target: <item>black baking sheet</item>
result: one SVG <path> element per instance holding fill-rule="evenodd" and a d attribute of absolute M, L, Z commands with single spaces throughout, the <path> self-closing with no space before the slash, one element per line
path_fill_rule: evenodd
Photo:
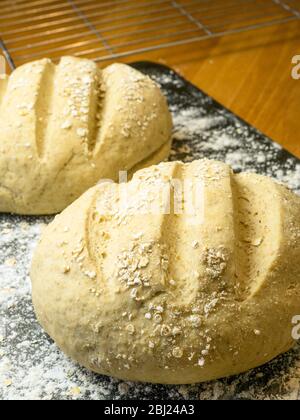
<path fill-rule="evenodd" d="M 0 214 L 0 317 L 2 321 L 0 325 L 0 399 L 181 399 L 244 399 L 299 398 L 300 352 L 299 346 L 264 366 L 241 375 L 208 383 L 189 386 L 165 386 L 146 384 L 127 383 L 91 373 L 75 364 L 62 354 L 37 324 L 31 305 L 29 271 L 31 256 L 41 231 L 41 225 L 48 223 L 52 218 L 38 217 L 23 217 Z M 193 85 L 165 66 L 147 62 L 137 62 L 133 66 L 148 75 L 160 84 L 168 99 L 174 119 L 174 144 L 170 159 L 188 161 L 204 157 L 226 161 L 232 165 L 235 171 L 253 171 L 271 176 L 290 185 L 296 192 L 300 193 L 300 161 L 264 135 L 237 117 Z"/>

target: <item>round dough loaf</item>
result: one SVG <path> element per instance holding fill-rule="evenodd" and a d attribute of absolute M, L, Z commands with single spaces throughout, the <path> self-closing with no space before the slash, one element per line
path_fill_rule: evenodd
<path fill-rule="evenodd" d="M 125 64 L 114 64 L 101 71 L 93 61 L 64 56 L 56 67 L 48 58 L 21 66 L 10 77 L 0 79 L 0 212 L 9 212 L 23 214 L 54 214 L 64 209 L 100 179 L 106 178 L 118 181 L 119 171 L 130 171 L 159 162 L 167 157 L 170 152 L 172 123 L 166 101 L 159 88 L 150 78 Z"/>
<path fill-rule="evenodd" d="M 45 232 L 34 256 L 31 274 L 34 305 L 39 322 L 63 351 L 84 366 L 96 372 L 128 380 L 175 384 L 200 382 L 236 374 L 265 363 L 292 347 L 292 318 L 300 312 L 300 197 L 269 178 L 253 174 L 234 174 L 229 166 L 220 162 L 201 160 L 189 164 L 177 163 L 165 163 L 138 172 L 129 183 L 120 185 L 105 183 L 92 188 L 54 220 Z M 171 184 L 177 193 L 172 195 L 169 213 L 161 192 Z M 195 191 L 198 205 L 188 206 L 189 196 L 191 191 Z M 180 186 L 184 183 L 187 187 L 180 194 Z"/>

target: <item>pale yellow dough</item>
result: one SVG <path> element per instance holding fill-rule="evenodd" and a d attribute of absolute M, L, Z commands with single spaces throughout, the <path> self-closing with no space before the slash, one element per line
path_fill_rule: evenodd
<path fill-rule="evenodd" d="M 234 174 L 229 166 L 219 162 L 203 160 L 188 164 L 178 163 L 166 163 L 137 172 L 130 183 L 119 185 L 106 183 L 92 188 L 54 220 L 45 232 L 34 256 L 31 273 L 34 306 L 39 322 L 63 351 L 84 366 L 96 372 L 128 380 L 178 384 L 210 380 L 239 373 L 263 364 L 292 347 L 292 318 L 300 312 L 300 197 L 268 178 L 253 174 Z M 175 179 L 198 182 L 203 186 L 202 194 L 203 208 L 174 215 L 175 201 L 171 204 L 171 214 L 142 214 L 138 211 L 146 204 L 159 202 L 158 186 Z M 118 207 L 118 192 L 127 192 L 132 201 L 127 210 Z"/>
<path fill-rule="evenodd" d="M 166 101 L 158 86 L 148 77 L 125 64 L 113 64 L 101 71 L 93 61 L 64 56 L 57 65 L 46 59 L 27 64 L 14 71 L 10 77 L 0 79 L 0 212 L 10 212 L 22 214 L 53 214 L 61 211 L 101 179 L 106 178 L 118 181 L 119 171 L 132 171 L 136 167 L 145 166 L 149 163 L 158 163 L 169 155 L 171 142 L 172 122 Z"/>

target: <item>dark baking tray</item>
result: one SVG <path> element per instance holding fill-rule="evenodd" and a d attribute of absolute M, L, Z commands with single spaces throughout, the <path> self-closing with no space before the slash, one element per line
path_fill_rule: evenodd
<path fill-rule="evenodd" d="M 264 366 L 241 375 L 204 384 L 198 384 L 191 386 L 162 386 L 158 385 L 126 383 L 91 373 L 75 364 L 64 356 L 44 333 L 36 322 L 31 303 L 28 273 L 32 252 L 39 235 L 37 227 L 39 223 L 48 223 L 52 218 L 21 217 L 8 215 L 0 215 L 0 286 L 5 283 L 5 261 L 10 258 L 16 258 L 16 266 L 8 271 L 14 280 L 13 287 L 22 290 L 8 299 L 0 302 L 0 319 L 5 321 L 0 328 L 0 379 L 5 379 L 5 383 L 0 383 L 0 399 L 169 399 L 268 399 L 299 398 L 300 350 L 298 346 L 287 354 L 281 356 Z M 139 62 L 132 65 L 159 83 L 168 99 L 175 121 L 173 150 L 170 159 L 188 161 L 204 157 L 226 161 L 232 165 L 235 171 L 252 171 L 271 176 L 290 185 L 296 192 L 300 193 L 300 161 L 263 134 L 233 114 L 210 97 L 165 66 L 148 62 Z M 23 229 L 25 221 L 27 228 Z"/>
<path fill-rule="evenodd" d="M 220 119 L 220 123 L 209 124 L 205 130 L 196 131 L 189 130 L 189 136 L 181 136 L 180 141 L 176 141 L 176 134 L 173 148 L 175 152 L 170 159 L 174 160 L 178 159 L 188 161 L 197 158 L 204 158 L 217 159 L 229 162 L 237 172 L 246 170 L 270 176 L 289 184 L 291 174 L 297 178 L 289 185 L 296 191 L 300 191 L 300 160 L 261 132 L 234 114 L 204 92 L 186 80 L 177 73 L 164 65 L 148 62 L 138 62 L 131 65 L 138 70 L 148 75 L 159 83 L 168 100 L 171 109 L 175 115 L 194 108 L 198 108 L 198 118 L 205 118 Z M 224 144 L 222 148 L 215 148 L 207 145 L 208 139 L 217 138 L 221 133 L 239 141 Z M 238 162 L 227 157 L 234 152 L 241 152 L 241 158 Z M 182 153 L 178 150 L 183 142 L 190 146 L 191 151 Z M 257 159 L 258 155 L 266 156 L 264 162 Z M 175 126 L 175 133 L 179 127 Z M 295 141 L 298 134 L 295 133 Z"/>

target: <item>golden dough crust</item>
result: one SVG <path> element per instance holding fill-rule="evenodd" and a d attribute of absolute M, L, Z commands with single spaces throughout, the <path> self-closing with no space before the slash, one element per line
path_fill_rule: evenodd
<path fill-rule="evenodd" d="M 230 167 L 220 162 L 203 160 L 187 164 L 179 163 L 165 163 L 137 172 L 129 183 L 120 185 L 105 183 L 92 188 L 66 210 L 48 227 L 34 256 L 31 273 L 34 306 L 40 323 L 63 351 L 81 364 L 96 372 L 128 380 L 175 384 L 205 381 L 240 373 L 265 363 L 292 347 L 292 318 L 300 311 L 300 197 L 268 178 L 253 174 L 233 174 Z M 169 214 L 143 211 L 150 204 L 160 206 L 159 186 L 177 180 L 199 182 L 202 187 L 200 197 L 203 207 L 197 207 L 195 212 L 175 212 L 175 200 L 171 205 Z M 130 199 L 128 208 L 118 207 L 120 198 L 125 192 Z M 185 194 L 181 202 L 187 203 Z"/>

